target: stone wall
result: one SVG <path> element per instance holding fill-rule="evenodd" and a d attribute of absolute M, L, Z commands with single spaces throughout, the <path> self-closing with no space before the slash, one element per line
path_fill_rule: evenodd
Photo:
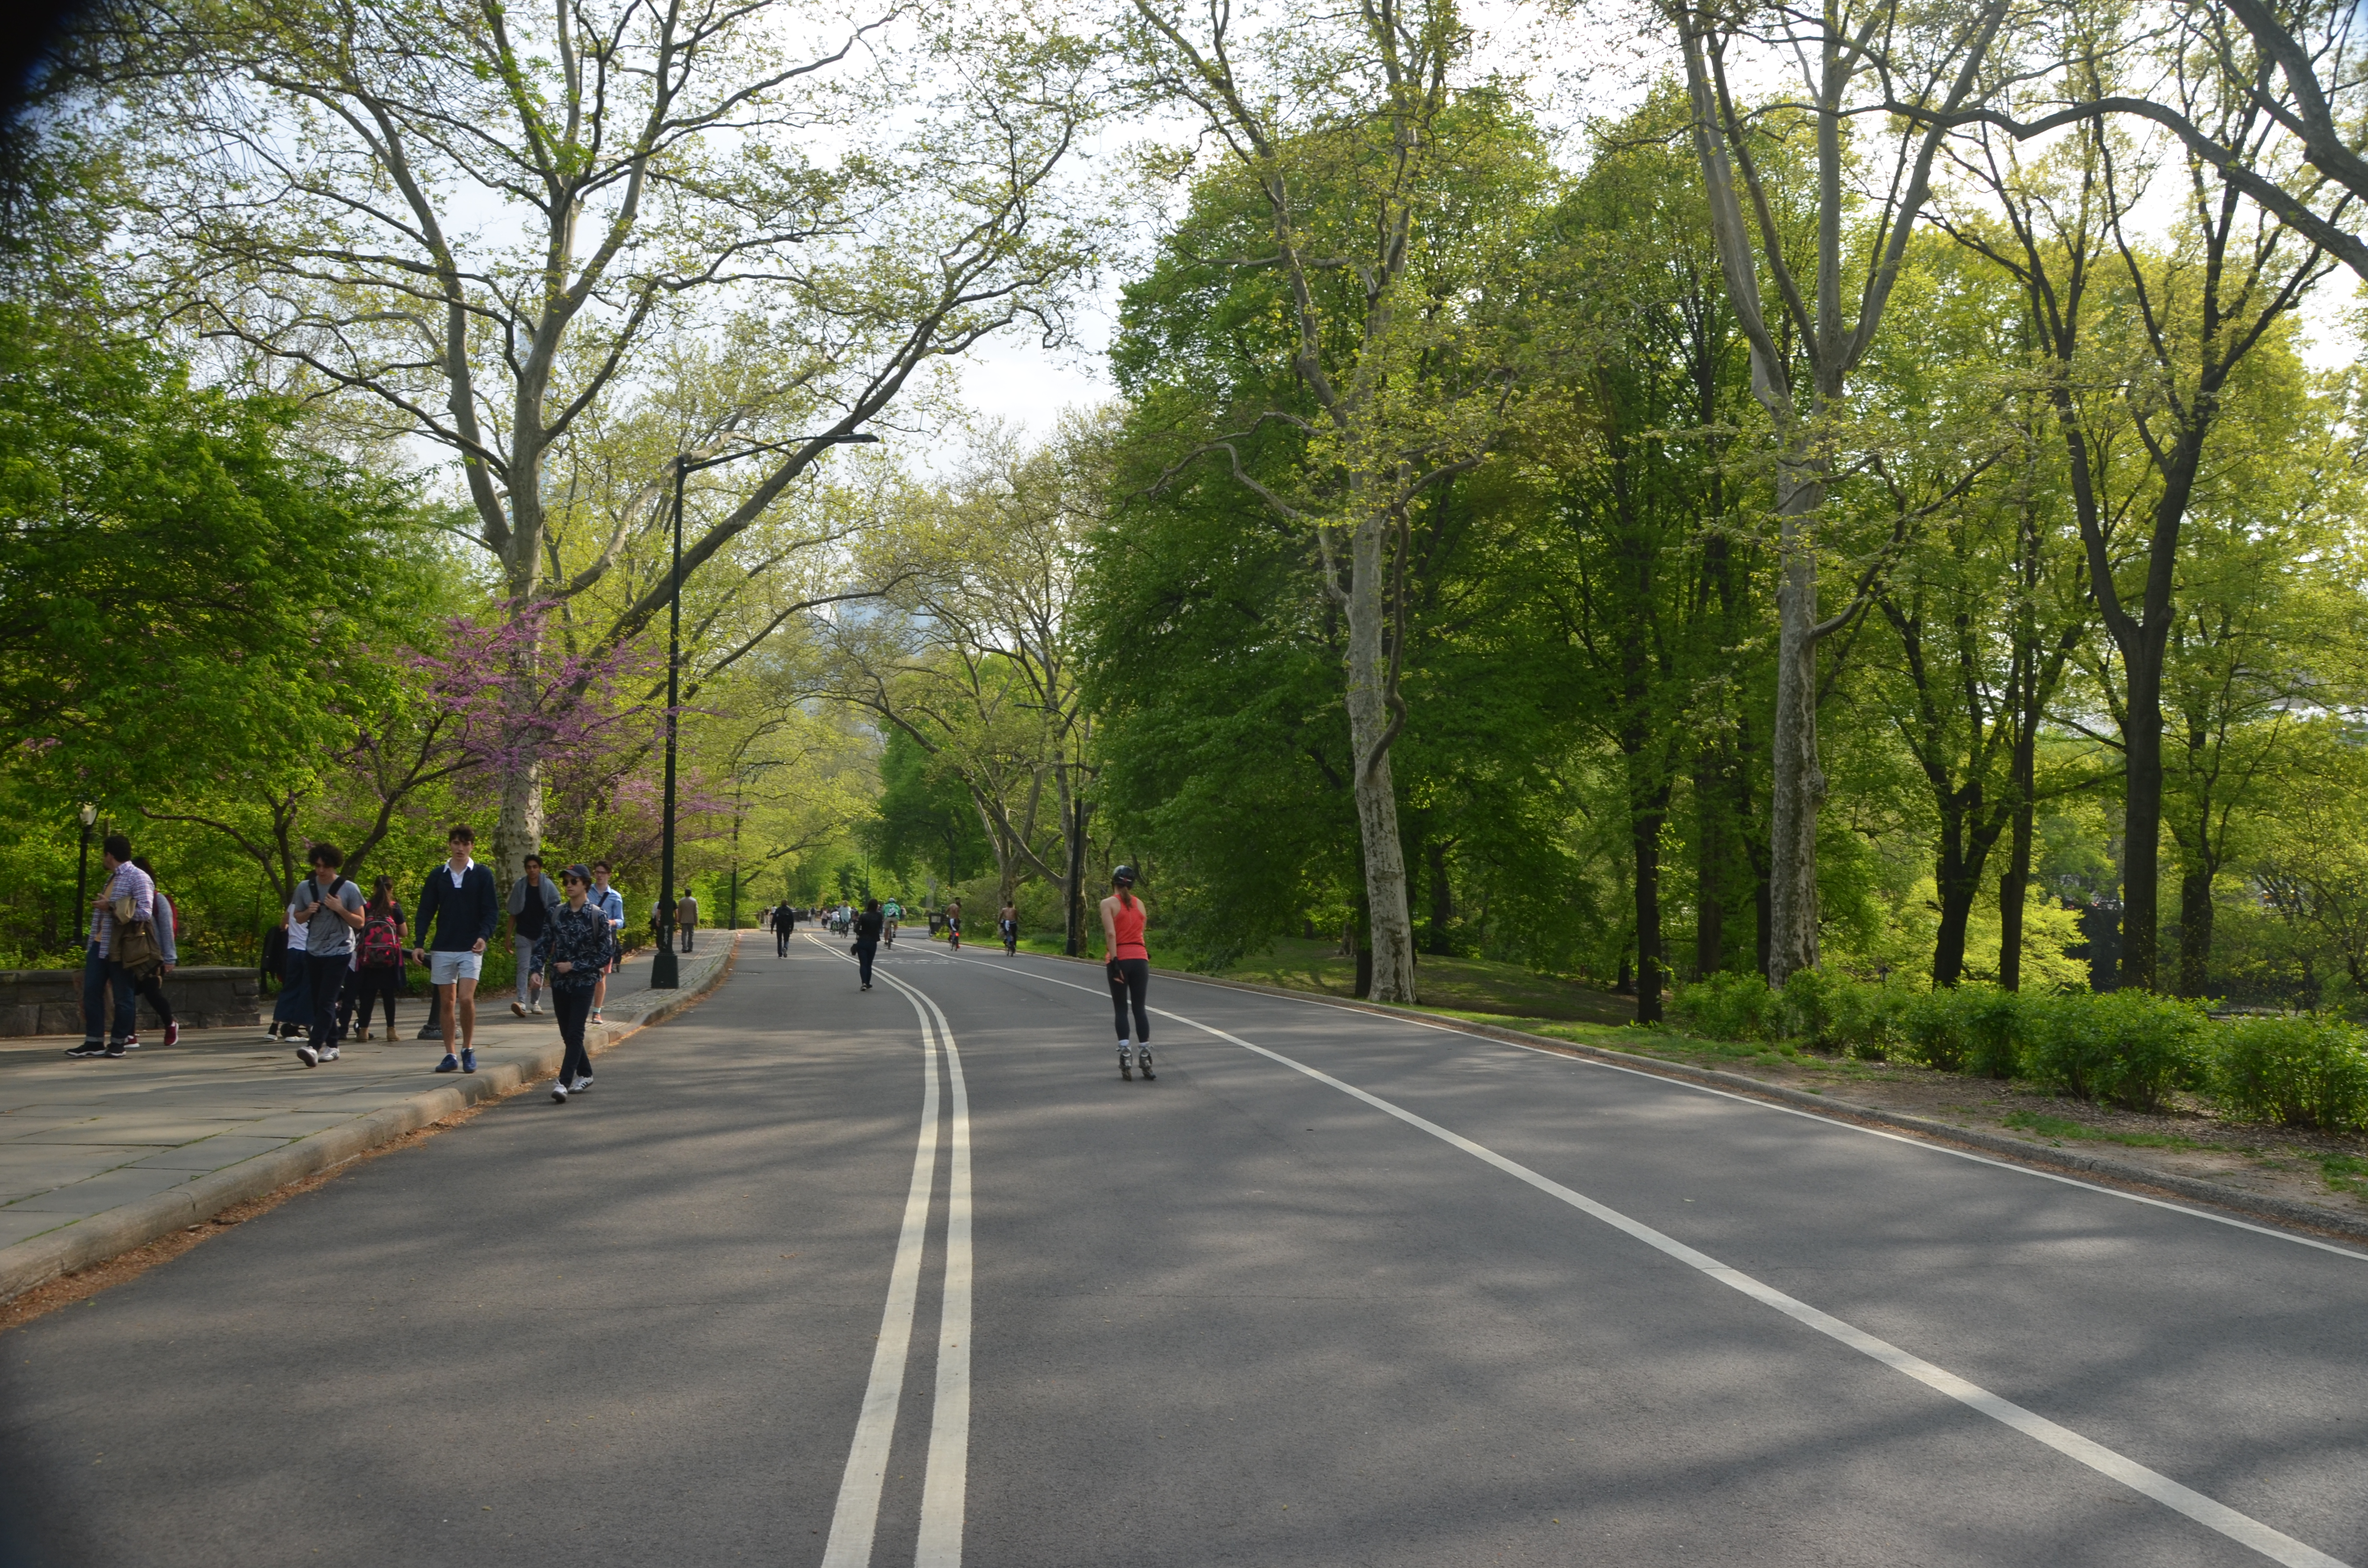
<path fill-rule="evenodd" d="M 80 1035 L 83 1031 L 81 1001 L 82 971 L 0 971 L 0 1036 Z M 164 988 L 184 1028 L 232 1026 L 256 1027 L 260 1021 L 258 975 L 253 968 L 185 967 L 164 978 Z M 162 1022 L 143 1000 L 138 1006 L 141 1028 L 161 1030 Z"/>

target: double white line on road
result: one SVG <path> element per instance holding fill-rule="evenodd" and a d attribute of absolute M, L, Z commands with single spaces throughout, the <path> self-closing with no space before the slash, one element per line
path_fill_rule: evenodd
<path fill-rule="evenodd" d="M 2106 1447 L 1750 1277 L 1650 1226 L 1385 1099 L 1277 1051 L 1247 1041 L 1222 1028 L 1160 1008 L 1148 1011 L 1188 1026 L 1320 1082 L 1409 1125 L 1623 1233 L 1679 1262 L 1941 1393 L 2289 1568 L 2349 1568 L 2342 1562 Z M 1106 993 L 1029 970 L 1030 977 L 1094 994 Z"/>
<path fill-rule="evenodd" d="M 941 1044 L 946 1075 L 951 1142 L 948 1220 L 934 1405 L 921 1504 L 916 1568 L 958 1568 L 962 1558 L 970 1418 L 972 1283 L 972 1187 L 968 1104 L 961 1057 L 944 1014 L 926 994 L 877 970 L 875 975 L 908 997 L 919 1020 L 925 1079 L 919 1138 L 874 1359 L 825 1543 L 823 1568 L 870 1568 L 893 1437 L 907 1365 L 936 1169 L 939 1125 L 939 1056 Z"/>

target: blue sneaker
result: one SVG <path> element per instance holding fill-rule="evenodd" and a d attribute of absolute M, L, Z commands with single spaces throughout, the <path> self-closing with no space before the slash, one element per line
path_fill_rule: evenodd
<path fill-rule="evenodd" d="M 461 1055 L 461 1072 L 472 1074 L 478 1069 L 472 1048 L 464 1048 Z"/>
<path fill-rule="evenodd" d="M 459 1070 L 460 1066 L 458 1059 L 449 1051 L 443 1057 L 434 1071 L 439 1074 L 451 1073 Z"/>

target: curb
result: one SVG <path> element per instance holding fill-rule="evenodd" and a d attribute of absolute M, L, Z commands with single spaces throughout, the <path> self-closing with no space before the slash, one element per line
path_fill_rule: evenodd
<path fill-rule="evenodd" d="M 1922 1141 L 1963 1146 L 2021 1164 L 2058 1169 L 2172 1194 L 2213 1206 L 2274 1221 L 2286 1226 L 2368 1243 L 2368 1217 L 2358 1217 L 2112 1158 L 2035 1144 L 2000 1134 L 1767 1083 L 1746 1075 L 1397 1006 L 1163 969 L 1152 971 L 1176 980 L 1294 999 L 1385 1017 L 1402 1017 L 1521 1046 L 1588 1058 L 1655 1075 L 1708 1085 L 1815 1113 L 1831 1119 L 1869 1124 L 1913 1135 Z M 1099 968 L 1094 961 L 1060 955 L 1038 955 Z"/>
<path fill-rule="evenodd" d="M 565 1048 L 556 1040 L 527 1058 L 496 1063 L 457 1083 L 442 1084 L 358 1119 L 180 1186 L 0 1250 L 0 1302 L 56 1278 L 90 1267 L 186 1226 L 365 1154 L 406 1134 L 556 1074 Z M 606 1043 L 586 1047 L 593 1055 L 604 1054 L 643 1029 L 670 1018 L 713 991 L 731 973 L 738 956 L 736 940 L 723 960 L 696 989 L 655 1006 L 630 1027 L 605 1026 Z"/>

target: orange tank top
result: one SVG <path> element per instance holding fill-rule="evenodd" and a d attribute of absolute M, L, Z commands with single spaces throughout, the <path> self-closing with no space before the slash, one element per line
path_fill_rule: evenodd
<path fill-rule="evenodd" d="M 1114 914 L 1113 923 L 1117 943 L 1113 956 L 1120 959 L 1147 959 L 1147 949 L 1144 944 L 1145 909 L 1137 898 L 1130 903 L 1121 899 Z"/>

